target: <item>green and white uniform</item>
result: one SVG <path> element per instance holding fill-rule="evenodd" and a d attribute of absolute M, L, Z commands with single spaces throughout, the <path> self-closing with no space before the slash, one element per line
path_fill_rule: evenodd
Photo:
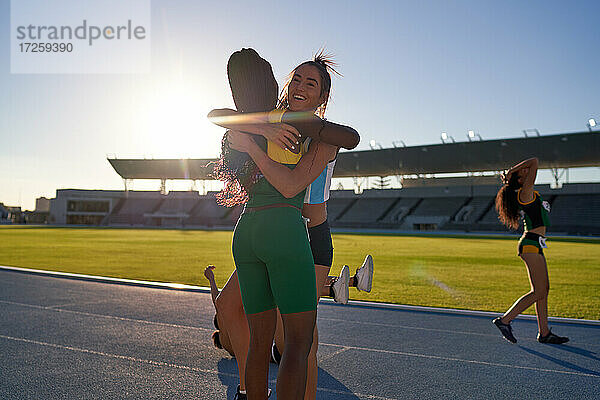
<path fill-rule="evenodd" d="M 547 248 L 545 237 L 529 231 L 541 226 L 547 227 L 550 226 L 549 216 L 550 206 L 548 202 L 543 200 L 538 192 L 534 190 L 534 198 L 529 202 L 521 202 L 520 197 L 521 188 L 517 192 L 517 197 L 519 204 L 519 209 L 522 217 L 524 228 L 524 235 L 519 239 L 518 252 L 519 256 L 525 253 L 532 253 L 543 254 L 543 248 Z"/>

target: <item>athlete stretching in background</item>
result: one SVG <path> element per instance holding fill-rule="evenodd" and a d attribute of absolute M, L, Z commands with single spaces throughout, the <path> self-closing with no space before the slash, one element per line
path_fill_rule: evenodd
<path fill-rule="evenodd" d="M 504 315 L 493 320 L 505 339 L 513 343 L 518 342 L 513 334 L 510 322 L 534 303 L 539 330 L 537 338 L 540 343 L 560 344 L 568 342 L 568 338 L 553 334 L 548 327 L 547 301 L 549 288 L 549 282 L 547 266 L 543 251 L 546 247 L 546 227 L 550 225 L 548 217 L 550 206 L 548 202 L 543 201 L 539 193 L 534 190 L 534 183 L 537 175 L 538 163 L 537 157 L 523 161 L 506 171 L 503 175 L 503 185 L 496 197 L 495 205 L 502 223 L 512 229 L 518 229 L 520 217 L 523 221 L 524 232 L 518 243 L 518 255 L 524 260 L 529 276 L 531 290 L 518 299 Z"/>

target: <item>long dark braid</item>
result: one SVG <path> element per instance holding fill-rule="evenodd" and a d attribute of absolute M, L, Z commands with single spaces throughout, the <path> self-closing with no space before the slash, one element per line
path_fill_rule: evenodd
<path fill-rule="evenodd" d="M 227 69 L 230 86 L 237 111 L 244 113 L 269 111 L 275 108 L 277 100 L 278 86 L 273 73 L 271 65 L 265 60 L 253 49 L 243 49 L 232 54 L 228 62 Z M 230 148 L 226 134 L 222 138 L 221 154 L 219 159 L 215 164 L 212 176 L 224 182 L 224 189 L 216 195 L 217 203 L 229 207 L 245 203 L 248 199 L 248 193 L 253 185 L 257 182 L 260 171 L 249 155 Z M 255 140 L 264 147 L 266 142 L 264 138 L 255 136 Z"/>
<path fill-rule="evenodd" d="M 500 222 L 509 228 L 515 230 L 519 229 L 520 223 L 520 218 L 518 198 L 518 190 L 521 186 L 518 181 L 519 177 L 517 173 L 513 173 L 510 178 L 510 180 L 501 187 L 496 196 L 495 201 L 495 206 L 498 213 Z"/>

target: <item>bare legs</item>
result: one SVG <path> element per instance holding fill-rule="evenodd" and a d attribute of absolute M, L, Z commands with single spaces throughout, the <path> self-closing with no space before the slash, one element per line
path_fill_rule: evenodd
<path fill-rule="evenodd" d="M 246 390 L 245 378 L 246 362 L 250 340 L 250 333 L 246 316 L 243 309 L 241 298 L 237 271 L 234 271 L 226 284 L 223 288 L 217 299 L 219 313 L 219 317 L 222 322 L 221 330 L 227 333 L 231 343 L 232 350 L 235 356 L 237 362 L 240 379 L 240 390 Z M 314 399 L 316 395 L 317 367 L 316 360 L 318 337 L 317 330 L 315 326 L 314 335 L 314 344 L 309 356 L 311 361 L 309 365 L 306 399 Z M 316 272 L 317 284 L 321 283 L 323 289 L 318 293 L 320 297 L 330 295 L 330 286 L 324 286 L 323 282 L 326 281 L 331 284 L 335 277 L 327 277 L 330 268 L 325 266 L 316 266 Z M 284 331 L 281 317 L 278 312 L 276 327 L 275 342 L 279 350 L 284 349 Z"/>
<path fill-rule="evenodd" d="M 283 400 L 299 400 L 303 399 L 306 388 L 308 360 L 308 356 L 310 352 L 313 341 L 313 335 L 316 324 L 316 310 L 292 314 L 282 314 L 285 340 L 285 344 L 279 369 L 277 384 L 277 397 Z"/>
<path fill-rule="evenodd" d="M 306 386 L 308 358 L 313 340 L 313 333 L 316 322 L 316 310 L 282 315 L 285 344 L 279 369 L 277 381 L 277 397 L 282 399 L 297 400 L 303 399 Z M 267 398 L 268 374 L 270 355 L 277 319 L 277 309 L 273 309 L 259 313 L 247 315 L 248 324 L 250 328 L 250 342 L 246 364 L 246 380 L 247 396 L 249 400 L 263 400 Z"/>
<path fill-rule="evenodd" d="M 318 371 L 317 357 L 318 343 L 318 329 L 316 323 L 315 324 L 313 336 L 313 340 L 308 359 L 307 381 L 304 399 L 307 400 L 312 400 L 316 399 Z M 316 281 L 317 288 L 323 288 L 328 277 L 330 266 L 315 265 Z M 318 290 L 317 304 L 322 294 Z M 325 294 L 329 296 L 329 293 Z"/>
<path fill-rule="evenodd" d="M 233 273 L 217 298 L 216 302 L 219 310 L 219 317 L 223 323 L 222 330 L 226 331 L 229 337 L 233 352 L 236 358 L 240 380 L 240 390 L 246 390 L 245 379 L 245 361 L 247 357 L 250 338 L 250 334 L 248 325 L 242 304 L 237 271 Z"/>
<path fill-rule="evenodd" d="M 506 324 L 510 323 L 513 319 L 533 304 L 535 303 L 535 307 L 540 335 L 544 336 L 549 333 L 548 323 L 547 302 L 549 287 L 549 281 L 546 261 L 543 255 L 535 253 L 526 253 L 521 255 L 527 267 L 531 288 L 529 292 L 520 297 L 502 317 L 502 322 Z"/>
<path fill-rule="evenodd" d="M 245 372 L 247 396 L 248 400 L 264 400 L 267 398 L 268 378 L 268 373 L 271 347 L 276 325 L 277 315 L 276 308 L 259 313 L 247 315 L 248 324 L 250 329 L 250 340 L 246 362 L 247 367 Z"/>
<path fill-rule="evenodd" d="M 304 396 L 304 400 L 314 400 L 316 397 L 318 370 L 317 360 L 318 342 L 318 330 L 315 322 L 312 345 L 308 357 L 308 363 L 306 384 L 306 388 Z M 330 286 L 324 286 L 326 281 L 334 277 L 328 277 L 330 266 L 315 265 L 316 281 L 317 287 L 326 288 L 318 292 L 318 297 L 328 296 L 330 292 Z M 284 349 L 287 344 L 287 336 L 285 336 L 281 320 L 278 320 L 275 336 L 275 343 L 278 349 Z"/>

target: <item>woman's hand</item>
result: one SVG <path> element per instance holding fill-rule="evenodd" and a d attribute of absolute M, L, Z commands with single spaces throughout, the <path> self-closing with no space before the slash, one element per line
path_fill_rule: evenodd
<path fill-rule="evenodd" d="M 295 127 L 284 123 L 260 123 L 258 124 L 244 124 L 235 128 L 238 130 L 262 136 L 283 149 L 287 149 L 295 153 L 298 153 L 299 145 L 299 139 L 301 135 Z"/>
<path fill-rule="evenodd" d="M 243 114 L 230 109 L 216 109 L 211 111 L 208 115 L 210 121 L 222 127 L 262 136 L 284 149 L 287 149 L 295 153 L 299 153 L 299 139 L 301 135 L 295 127 L 284 123 L 271 123 L 267 113 L 253 113 Z"/>
<path fill-rule="evenodd" d="M 251 146 L 256 144 L 250 134 L 235 130 L 229 130 L 227 133 L 227 140 L 229 144 L 230 148 L 242 152 L 248 152 Z"/>
<path fill-rule="evenodd" d="M 208 265 L 204 271 L 204 275 L 208 280 L 210 282 L 214 282 L 214 275 L 213 271 L 215 268 L 216 267 L 212 265 Z"/>
<path fill-rule="evenodd" d="M 300 134 L 297 129 L 290 125 L 283 123 L 277 123 L 275 124 L 267 124 L 261 125 L 258 133 L 277 145 L 282 148 L 298 153 Z"/>

